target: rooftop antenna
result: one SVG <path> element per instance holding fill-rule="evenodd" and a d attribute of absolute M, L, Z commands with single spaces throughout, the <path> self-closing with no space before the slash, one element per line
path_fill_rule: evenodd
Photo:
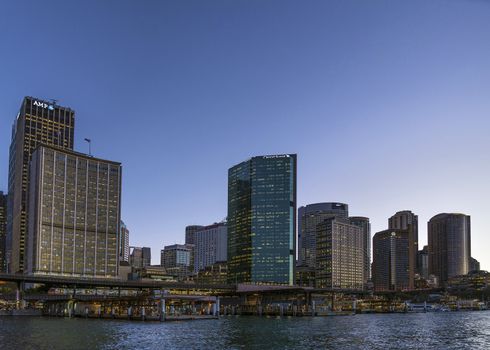
<path fill-rule="evenodd" d="M 91 151 L 91 139 L 85 138 L 84 141 L 86 141 L 88 143 L 89 149 L 89 156 L 92 156 Z"/>

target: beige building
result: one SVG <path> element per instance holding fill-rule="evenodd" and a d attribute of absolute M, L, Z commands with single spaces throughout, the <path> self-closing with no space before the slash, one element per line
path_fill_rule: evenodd
<path fill-rule="evenodd" d="M 51 146 L 41 145 L 33 152 L 30 169 L 29 214 L 27 261 L 27 272 L 33 274 L 65 275 L 69 276 L 110 278 L 118 276 L 119 254 L 119 240 L 121 196 L 121 163 L 108 161 Z"/>
<path fill-rule="evenodd" d="M 327 219 L 317 225 L 316 252 L 316 272 L 315 270 L 316 288 L 343 289 L 349 289 L 362 290 L 364 287 L 364 242 L 362 228 L 358 226 L 350 224 L 348 219 L 341 218 L 340 217 Z"/>

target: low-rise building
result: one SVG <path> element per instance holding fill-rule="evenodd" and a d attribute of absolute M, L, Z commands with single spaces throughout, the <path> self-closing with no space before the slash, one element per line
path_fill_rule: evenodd
<path fill-rule="evenodd" d="M 206 284 L 225 285 L 227 282 L 227 261 L 220 261 L 222 262 L 217 262 L 211 265 L 206 266 L 206 267 L 198 272 L 196 278 L 196 283 Z"/>

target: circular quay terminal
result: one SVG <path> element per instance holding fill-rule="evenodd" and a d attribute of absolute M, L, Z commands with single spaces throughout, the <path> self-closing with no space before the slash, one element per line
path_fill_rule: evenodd
<path fill-rule="evenodd" d="M 0 277 L 0 349 L 118 349 L 260 349 L 375 349 L 490 350 L 490 34 L 490 2 L 473 0 L 33 0 L 3 0 L 0 12 Z"/>

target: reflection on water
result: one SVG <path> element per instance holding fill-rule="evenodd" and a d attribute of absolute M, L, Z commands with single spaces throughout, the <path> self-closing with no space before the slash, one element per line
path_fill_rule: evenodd
<path fill-rule="evenodd" d="M 177 349 L 315 349 L 319 348 L 338 349 L 490 349 L 490 311 L 486 312 L 468 312 L 413 314 L 385 314 L 305 318 L 224 317 L 219 320 L 214 320 L 160 323 L 154 322 L 138 322 L 85 319 L 42 318 L 28 317 L 0 317 L 0 349 Z"/>

